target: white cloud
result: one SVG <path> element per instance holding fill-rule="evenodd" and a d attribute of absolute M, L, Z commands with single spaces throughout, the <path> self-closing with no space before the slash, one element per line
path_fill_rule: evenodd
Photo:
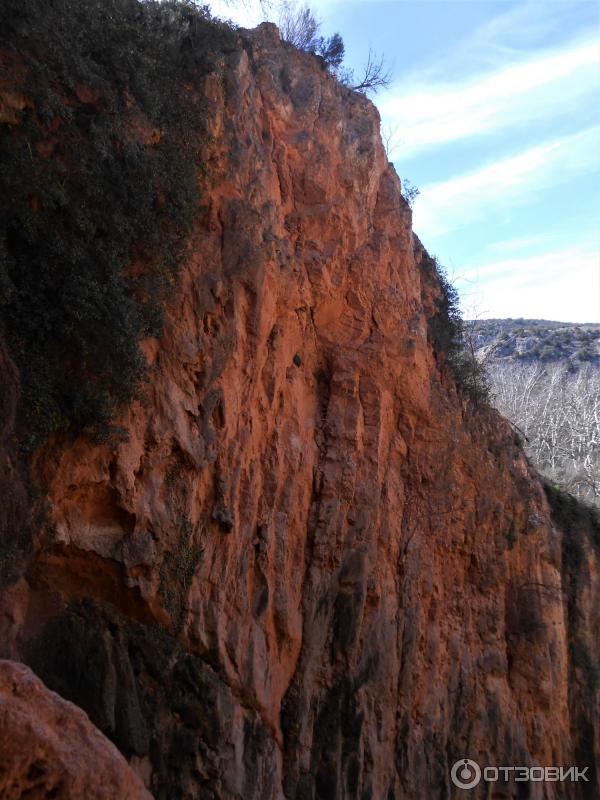
<path fill-rule="evenodd" d="M 600 261 L 596 243 L 577 247 L 560 249 L 531 256 L 486 263 L 475 269 L 468 271 L 464 279 L 457 282 L 463 301 L 463 308 L 466 316 L 479 316 L 483 318 L 524 317 L 576 322 L 600 322 Z"/>
<path fill-rule="evenodd" d="M 495 64 L 509 60 L 515 60 L 519 52 L 524 50 L 531 51 L 542 47 L 554 36 L 562 36 L 565 30 L 573 30 L 574 26 L 582 30 L 589 29 L 589 23 L 598 25 L 597 4 L 592 0 L 522 0 L 519 4 L 509 7 L 508 10 L 489 19 L 478 28 L 470 38 L 459 44 L 455 52 L 458 60 L 479 64 Z"/>
<path fill-rule="evenodd" d="M 457 233 L 443 242 L 466 236 L 462 230 L 475 221 L 480 229 L 477 239 L 481 242 L 483 230 L 494 236 L 496 220 L 512 216 L 514 209 L 535 204 L 543 218 L 548 203 L 557 203 L 552 191 L 599 167 L 600 126 L 580 130 L 588 124 L 600 90 L 598 48 L 591 38 L 594 26 L 591 4 L 574 0 L 551 2 L 521 0 L 506 12 L 489 19 L 467 38 L 450 44 L 446 51 L 422 48 L 428 66 L 406 75 L 389 93 L 377 97 L 384 124 L 399 131 L 395 155 L 407 158 L 424 151 L 434 151 L 433 158 L 448 161 L 446 144 L 488 135 L 489 162 L 446 180 L 423 186 L 414 208 L 414 227 L 426 243 L 450 232 Z M 467 309 L 474 302 L 483 317 L 537 317 L 579 322 L 600 320 L 600 268 L 597 241 L 567 248 L 563 232 L 550 230 L 548 235 L 528 234 L 521 224 L 522 238 L 487 245 L 477 268 L 467 268 L 468 281 L 461 283 Z M 259 0 L 241 0 L 229 6 L 225 0 L 213 0 L 213 11 L 246 27 L 257 26 L 264 18 L 277 19 L 277 3 L 265 12 Z M 351 3 L 367 0 L 314 0 L 310 5 L 319 17 L 346 14 Z M 506 156 L 512 133 L 527 128 L 528 136 L 544 130 L 535 146 Z M 502 153 L 493 134 L 503 133 Z M 578 133 L 563 135 L 565 122 Z M 556 123 L 558 132 L 551 140 L 548 133 Z M 582 229 L 590 230 L 589 221 L 582 220 Z"/>
<path fill-rule="evenodd" d="M 586 130 L 539 144 L 513 156 L 496 161 L 471 172 L 445 181 L 422 186 L 414 210 L 414 225 L 419 234 L 426 237 L 435 237 L 500 211 L 510 212 L 515 206 L 528 204 L 542 191 L 598 169 L 600 148 L 600 125 Z"/>
<path fill-rule="evenodd" d="M 550 52 L 546 51 L 515 63 L 508 63 L 492 71 L 474 77 L 471 73 L 461 79 L 449 82 L 442 79 L 415 75 L 409 77 L 379 104 L 384 123 L 400 127 L 398 154 L 404 159 L 430 147 L 472 136 L 485 134 L 528 122 L 568 115 L 570 110 L 585 102 L 596 103 L 600 84 L 598 75 L 599 57 L 597 42 L 580 41 Z"/>

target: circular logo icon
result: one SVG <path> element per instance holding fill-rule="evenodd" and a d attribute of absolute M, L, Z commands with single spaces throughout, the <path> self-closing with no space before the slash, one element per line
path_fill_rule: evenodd
<path fill-rule="evenodd" d="M 478 764 L 472 760 L 465 758 L 455 762 L 451 770 L 451 779 L 455 786 L 462 789 L 471 789 L 478 785 L 481 779 L 481 770 Z"/>

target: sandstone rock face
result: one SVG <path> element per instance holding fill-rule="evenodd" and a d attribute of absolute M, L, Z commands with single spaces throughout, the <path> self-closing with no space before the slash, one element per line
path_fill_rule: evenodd
<path fill-rule="evenodd" d="M 565 509 L 552 510 L 509 425 L 491 412 L 479 413 L 460 397 L 427 336 L 439 289 L 426 255 L 412 231 L 411 214 L 381 143 L 377 110 L 365 98 L 339 86 L 316 61 L 281 44 L 274 26 L 260 26 L 203 86 L 213 112 L 207 188 L 176 300 L 170 309 L 163 339 L 143 343 L 153 373 L 143 399 L 122 414 L 129 440 L 113 447 L 84 441 L 48 447 L 36 459 L 37 474 L 48 486 L 51 528 L 36 538 L 34 559 L 1 608 L 5 655 L 26 660 L 57 692 L 79 704 L 128 757 L 157 798 L 302 798 L 386 800 L 454 797 L 449 767 L 463 755 L 486 765 L 588 765 L 589 784 L 568 784 L 496 785 L 494 797 L 597 797 L 599 620 L 598 527 L 585 513 L 573 526 Z M 483 783 L 471 795 L 488 797 Z"/>
<path fill-rule="evenodd" d="M 0 796 L 6 800 L 60 798 L 66 800 L 145 800 L 151 797 L 140 780 L 114 746 L 103 737 L 80 709 L 46 689 L 40 680 L 24 665 L 8 661 L 0 661 Z"/>

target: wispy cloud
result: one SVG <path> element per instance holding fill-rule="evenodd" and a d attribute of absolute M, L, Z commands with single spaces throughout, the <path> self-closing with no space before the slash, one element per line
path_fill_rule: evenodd
<path fill-rule="evenodd" d="M 539 253 L 530 257 L 522 257 L 487 263 L 468 271 L 464 279 L 459 281 L 465 315 L 487 318 L 517 317 L 542 318 L 576 322 L 600 322 L 600 261 L 597 243 Z"/>
<path fill-rule="evenodd" d="M 550 244 L 556 243 L 558 237 L 552 234 L 545 233 L 519 237 L 493 242 L 487 247 L 487 251 L 493 254 L 502 254 L 520 252 L 522 253 L 531 250 L 540 250 L 543 246 L 547 247 Z"/>
<path fill-rule="evenodd" d="M 528 204 L 542 191 L 599 168 L 600 136 L 600 126 L 595 126 L 578 133 L 547 141 L 514 155 L 488 164 L 478 169 L 445 181 L 422 186 L 420 195 L 415 205 L 414 224 L 420 235 L 435 237 L 504 209 L 509 211 L 516 206 Z"/>
<path fill-rule="evenodd" d="M 407 158 L 422 150 L 467 137 L 489 133 L 535 120 L 568 114 L 569 110 L 585 102 L 596 102 L 599 85 L 598 75 L 599 57 L 597 42 L 577 41 L 559 49 L 541 52 L 515 63 L 508 63 L 483 75 L 468 75 L 452 82 L 429 76 L 425 83 L 423 76 L 411 76 L 379 104 L 385 123 L 401 128 L 397 156 Z"/>
<path fill-rule="evenodd" d="M 529 0 L 522 0 L 517 4 L 509 7 L 504 12 L 494 15 L 473 32 L 471 36 L 458 43 L 454 49 L 453 60 L 457 68 L 473 67 L 481 68 L 519 60 L 519 53 L 536 51 L 545 48 L 553 38 L 564 39 L 566 30 L 573 30 L 575 26 L 580 32 L 598 24 L 598 7 L 592 0 Z"/>

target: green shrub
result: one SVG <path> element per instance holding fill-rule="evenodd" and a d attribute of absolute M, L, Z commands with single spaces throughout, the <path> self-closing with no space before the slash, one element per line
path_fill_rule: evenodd
<path fill-rule="evenodd" d="M 401 192 L 402 196 L 412 210 L 415 200 L 419 196 L 420 192 L 419 188 L 406 178 L 403 178 L 401 182 L 402 189 Z"/>
<path fill-rule="evenodd" d="M 163 307 L 173 283 L 198 201 L 198 173 L 202 165 L 202 120 L 207 115 L 200 99 L 187 87 L 214 68 L 219 52 L 233 41 L 232 30 L 210 20 L 206 10 L 184 1 L 142 2 L 128 0 L 4 0 L 1 45 L 5 52 L 18 52 L 15 91 L 27 98 L 18 120 L 0 126 L 0 321 L 19 372 L 23 399 L 19 424 L 23 445 L 36 448 L 51 432 L 84 433 L 102 439 L 112 432 L 110 422 L 116 409 L 132 400 L 144 376 L 145 362 L 137 344 L 143 337 L 160 334 Z M 136 125 L 156 134 L 149 138 L 136 134 Z"/>
<path fill-rule="evenodd" d="M 345 49 L 343 40 L 337 32 L 327 39 L 319 35 L 321 24 L 311 9 L 306 6 L 298 8 L 292 3 L 287 1 L 280 4 L 279 26 L 282 39 L 302 51 L 320 56 L 332 73 L 336 74 L 342 65 Z"/>
<path fill-rule="evenodd" d="M 437 358 L 441 357 L 450 370 L 459 391 L 465 395 L 476 405 L 486 404 L 489 399 L 489 386 L 484 365 L 478 360 L 473 339 L 473 331 L 467 330 L 460 311 L 458 292 L 448 278 L 445 271 L 436 258 L 425 255 L 422 266 L 431 274 L 435 274 L 440 290 L 437 300 L 435 312 L 428 321 L 428 338 Z"/>

